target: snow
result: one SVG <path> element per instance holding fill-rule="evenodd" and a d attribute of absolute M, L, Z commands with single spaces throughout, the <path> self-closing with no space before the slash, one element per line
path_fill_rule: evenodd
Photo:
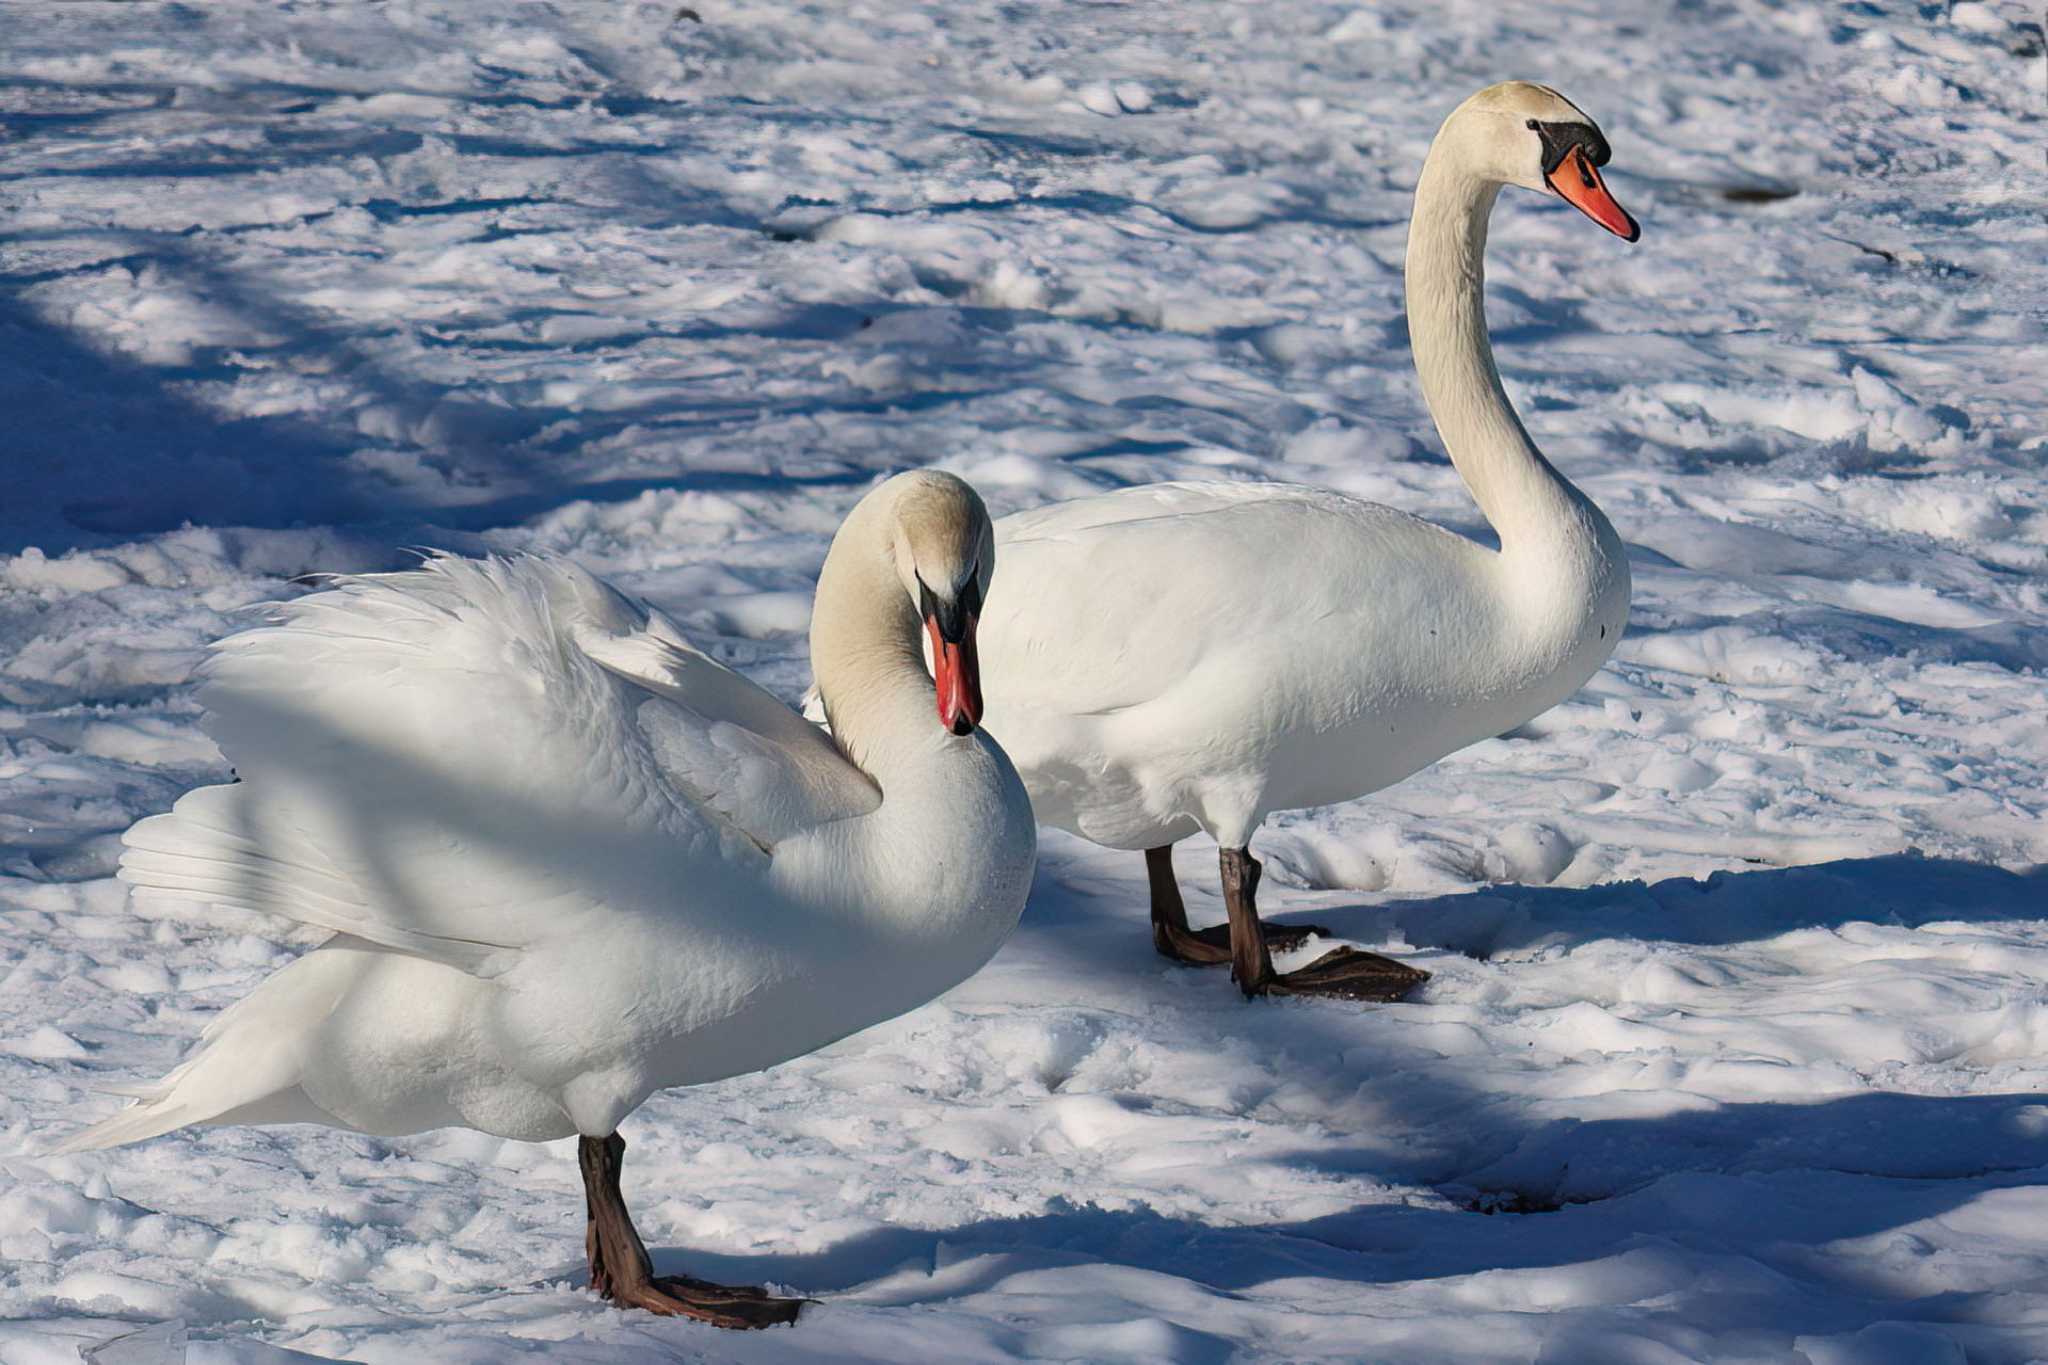
<path fill-rule="evenodd" d="M 2040 16 L 2006 4 L 1421 4 L 1108 5 L 633 3 L 145 6 L 89 1 L 0 12 L 0 276 L 0 1313 L 0 1362 L 504 1361 L 1185 1360 L 2016 1362 L 2048 1355 L 2048 988 L 2048 499 L 2039 480 L 2048 227 L 2039 214 Z M 1278 817 L 1261 839 L 1269 910 L 1408 957 L 1436 974 L 1413 1003 L 1373 1009 L 1239 1001 L 1217 976 L 1169 969 L 1148 948 L 1140 860 L 1049 834 L 1024 927 L 990 967 L 937 1004 L 767 1075 L 656 1097 L 628 1125 L 627 1190 L 661 1267 L 789 1286 L 822 1300 L 795 1329 L 744 1337 L 609 1310 L 583 1291 L 579 1189 L 569 1154 L 451 1131 L 391 1142 L 302 1128 L 190 1132 L 106 1155 L 36 1155 L 176 1059 L 209 1017 L 308 942 L 251 914 L 137 915 L 110 876 L 122 828 L 225 770 L 199 729 L 188 674 L 203 645 L 304 573 L 396 566 L 413 545 L 560 551 L 660 604 L 706 645 L 792 699 L 804 685 L 808 593 L 836 521 L 880 473 L 935 461 L 974 481 L 1000 512 L 1155 478 L 1315 481 L 1485 534 L 1419 409 L 1398 302 L 1407 199 L 1435 121 L 1473 87 L 1510 74 L 1553 82 L 1600 120 L 1616 151 L 1609 184 L 1645 226 L 1633 249 L 1524 194 L 1503 197 L 1489 260 L 1490 315 L 1507 383 L 1545 451 L 1609 511 L 1631 546 L 1637 598 L 1615 660 L 1572 701 L 1366 802 Z M 1221 918 L 1210 848 L 1183 846 L 1179 870 L 1197 922 Z"/>

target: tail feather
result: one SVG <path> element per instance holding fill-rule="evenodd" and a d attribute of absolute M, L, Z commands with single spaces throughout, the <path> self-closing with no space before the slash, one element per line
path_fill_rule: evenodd
<path fill-rule="evenodd" d="M 315 950 L 285 967 L 208 1024 L 194 1053 L 159 1081 L 126 1089 L 140 1098 L 132 1106 L 61 1141 L 51 1154 L 96 1150 L 141 1141 L 193 1124 L 220 1122 L 322 1122 L 345 1127 L 312 1103 L 300 1090 L 310 1026 L 328 1017 L 346 987 L 346 975 L 329 969 L 328 955 Z"/>
<path fill-rule="evenodd" d="M 49 1149 L 49 1154 L 58 1155 L 105 1149 L 141 1141 L 167 1133 L 209 1117 L 193 1106 L 178 1102 L 172 1095 L 142 1100 L 116 1115 L 83 1129 Z"/>

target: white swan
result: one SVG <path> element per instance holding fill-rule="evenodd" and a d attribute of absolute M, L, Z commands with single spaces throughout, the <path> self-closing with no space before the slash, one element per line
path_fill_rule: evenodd
<path fill-rule="evenodd" d="M 980 618 L 980 650 L 991 676 L 986 721 L 1023 773 L 1039 819 L 1111 847 L 1147 850 L 1155 940 L 1161 952 L 1184 963 L 1229 963 L 1242 990 L 1396 999 L 1425 975 L 1375 955 L 1340 949 L 1285 977 L 1273 972 L 1268 941 L 1296 944 L 1313 930 L 1264 928 L 1254 913 L 1258 869 L 1248 839 L 1270 811 L 1342 802 L 1383 788 L 1455 749 L 1512 728 L 1570 695 L 1606 660 L 1622 632 L 1631 586 L 1622 543 L 1603 514 L 1544 460 L 1506 400 L 1484 326 L 1482 263 L 1489 214 L 1502 184 L 1558 193 L 1607 229 L 1633 242 L 1639 231 L 1600 181 L 1609 148 L 1593 122 L 1551 89 L 1509 82 L 1477 92 L 1448 117 L 1434 140 L 1418 183 L 1407 253 L 1408 322 L 1423 391 L 1450 458 L 1502 542 L 1498 552 L 1398 511 L 1316 489 L 1276 484 L 1170 484 L 1137 488 L 1012 515 L 996 525 L 1006 571 Z M 1219 841 L 1227 929 L 1191 933 L 1171 869 L 1171 843 L 1203 829 Z"/>
<path fill-rule="evenodd" d="M 980 705 L 971 616 L 994 568 L 990 526 L 980 498 L 950 474 L 898 475 L 860 501 L 838 532 L 819 578 L 811 635 L 816 672 L 836 731 L 831 740 L 764 691 L 689 646 L 670 623 L 565 562 L 439 558 L 412 572 L 356 578 L 274 610 L 270 623 L 217 644 L 201 698 L 240 783 L 199 789 L 129 831 L 120 875 L 141 891 L 264 910 L 337 932 L 220 1016 L 195 1054 L 126 1110 L 72 1138 L 65 1151 L 112 1146 L 195 1124 L 307 1122 L 387 1135 L 453 1125 L 535 1142 L 581 1134 L 593 1286 L 618 1302 L 742 1327 L 791 1319 L 799 1303 L 685 1279 L 656 1279 L 618 1193 L 619 1123 L 655 1090 L 759 1071 L 917 1007 L 977 970 L 1016 926 L 1031 878 L 1036 833 L 1025 791 L 1001 749 L 973 728 Z M 938 697 L 921 655 L 921 629 L 941 653 Z"/>

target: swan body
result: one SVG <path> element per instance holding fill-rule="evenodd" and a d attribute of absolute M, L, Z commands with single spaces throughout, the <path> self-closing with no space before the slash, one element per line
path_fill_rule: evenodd
<path fill-rule="evenodd" d="M 1185 483 L 1144 487 L 1015 515 L 996 523 L 1003 560 L 1047 575 L 1044 592 L 991 593 L 980 641 L 992 677 L 1027 668 L 1031 676 L 992 687 L 988 715 L 1027 782 L 1039 820 L 1111 847 L 1146 850 L 1205 830 L 1226 846 L 1242 846 L 1269 811 L 1341 802 L 1392 784 L 1452 750 L 1512 727 L 1568 696 L 1599 668 L 1626 615 L 1628 583 L 1617 540 L 1591 507 L 1583 525 L 1586 572 L 1546 577 L 1411 515 L 1326 491 L 1282 485 Z M 1061 611 L 1088 580 L 1128 584 L 1148 601 L 1145 611 Z"/>
<path fill-rule="evenodd" d="M 920 656 L 920 600 L 977 599 L 994 565 L 986 514 L 968 486 L 945 474 L 899 475 L 862 500 L 839 532 L 820 579 L 812 648 L 837 734 L 830 738 L 761 689 L 689 646 L 673 624 L 564 561 L 437 558 L 410 572 L 345 579 L 214 647 L 201 696 L 238 783 L 199 789 L 129 831 L 120 875 L 140 893 L 254 908 L 333 931 L 334 937 L 277 972 L 213 1023 L 196 1053 L 128 1109 L 66 1143 L 71 1151 L 133 1141 L 189 1124 L 312 1122 L 386 1136 L 457 1124 L 511 1139 L 603 1141 L 652 1091 L 759 1071 L 921 1005 L 978 969 L 1017 924 L 1032 873 L 1036 833 L 1025 791 L 1000 748 L 940 707 Z"/>
<path fill-rule="evenodd" d="M 1001 557 L 1016 569 L 989 594 L 978 637 L 991 680 L 986 721 L 1020 768 L 1040 820 L 1114 848 L 1145 849 L 1162 862 L 1174 841 L 1205 830 L 1223 847 L 1237 976 L 1249 993 L 1275 983 L 1262 947 L 1238 941 L 1259 926 L 1231 895 L 1230 881 L 1257 881 L 1248 840 L 1271 811 L 1346 801 L 1386 787 L 1454 750 L 1522 723 L 1576 691 L 1610 655 L 1623 630 L 1631 588 L 1623 544 L 1605 515 L 1542 457 L 1508 403 L 1493 362 L 1483 317 L 1483 257 L 1488 217 L 1502 183 L 1559 193 L 1630 241 L 1637 230 L 1598 180 L 1607 144 L 1583 113 L 1546 88 L 1514 82 L 1480 91 L 1446 119 L 1419 180 L 1407 259 L 1408 313 L 1418 375 L 1450 457 L 1501 540 L 1498 551 L 1401 512 L 1324 490 L 1279 484 L 1182 483 L 1139 487 L 1019 513 L 996 523 Z M 1155 932 L 1168 955 L 1189 959 L 1177 891 L 1154 863 Z"/>

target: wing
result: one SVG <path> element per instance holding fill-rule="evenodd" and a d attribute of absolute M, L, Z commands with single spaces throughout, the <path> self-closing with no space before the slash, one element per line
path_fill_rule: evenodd
<path fill-rule="evenodd" d="M 1003 713 L 1012 708 L 1065 717 L 1104 717 L 1192 691 L 1212 696 L 1236 679 L 1248 687 L 1269 670 L 1252 656 L 1316 648 L 1331 622 L 1379 614 L 1399 621 L 1430 585 L 1398 570 L 1403 563 L 1473 559 L 1481 553 L 1470 542 L 1399 511 L 1320 489 L 1273 483 L 1183 483 L 1144 486 L 1015 514 L 997 521 L 998 570 L 981 623 L 980 649 L 992 731 L 1001 737 Z"/>
<path fill-rule="evenodd" d="M 997 572 L 982 619 L 979 645 L 994 734 L 1006 707 L 1070 717 L 1105 716 L 1161 699 L 1237 648 L 1248 625 L 1271 615 L 1265 586 L 1274 580 L 1286 547 L 1299 547 L 1306 501 L 1283 485 L 1166 484 L 1145 486 L 1015 514 L 997 522 Z"/>
<path fill-rule="evenodd" d="M 1026 709 L 1076 717 L 1107 715 L 1157 698 L 1215 653 L 1244 624 L 1231 593 L 1258 592 L 1274 566 L 1274 545 L 1291 545 L 1284 525 L 1310 529 L 1331 519 L 1325 503 L 1348 501 L 1320 490 L 1286 484 L 1181 482 L 1144 485 L 1013 513 L 995 523 L 998 569 L 979 623 L 978 648 L 992 716 Z M 826 725 L 822 700 L 814 683 L 801 700 L 803 717 Z"/>
<path fill-rule="evenodd" d="M 1103 528 L 1153 520 L 1195 517 L 1273 502 L 1318 502 L 1330 495 L 1302 486 L 1257 482 L 1168 482 L 1135 486 L 1089 497 L 1054 503 L 1005 516 L 996 525 L 1000 545 L 1069 540 Z"/>
<path fill-rule="evenodd" d="M 492 976 L 527 948 L 622 915 L 670 915 L 680 891 L 741 899 L 760 882 L 774 839 L 803 821 L 849 813 L 874 790 L 822 737 L 799 738 L 800 721 L 768 696 L 686 645 L 670 623 L 560 561 L 438 558 L 411 572 L 340 579 L 331 589 L 273 609 L 267 624 L 218 642 L 205 668 L 207 727 L 242 780 L 188 793 L 172 811 L 130 829 L 120 875 L 148 893 L 260 909 Z M 649 681 L 618 665 L 622 660 L 684 661 Z"/>
<path fill-rule="evenodd" d="M 872 812 L 881 804 L 881 791 L 818 727 L 755 684 L 691 646 L 664 615 L 629 603 L 587 575 L 585 581 L 633 616 L 579 629 L 577 638 L 585 653 L 614 675 L 652 694 L 641 706 L 644 731 L 669 774 L 767 849 L 800 830 Z"/>

